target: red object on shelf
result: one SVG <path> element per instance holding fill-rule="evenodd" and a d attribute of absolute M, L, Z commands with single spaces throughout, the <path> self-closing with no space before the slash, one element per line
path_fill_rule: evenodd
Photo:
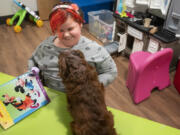
<path fill-rule="evenodd" d="M 129 12 L 126 12 L 127 16 L 130 18 L 134 18 L 134 15 Z"/>
<path fill-rule="evenodd" d="M 174 85 L 177 90 L 179 93 L 180 95 L 180 60 L 179 60 L 176 71 L 174 79 Z"/>

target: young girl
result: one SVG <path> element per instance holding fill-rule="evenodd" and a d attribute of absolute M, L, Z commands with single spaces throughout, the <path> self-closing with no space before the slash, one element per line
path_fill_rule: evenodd
<path fill-rule="evenodd" d="M 44 85 L 51 88 L 61 91 L 65 91 L 65 89 L 61 79 L 58 75 L 58 57 L 61 52 L 67 49 L 72 49 L 79 50 L 83 52 L 88 63 L 95 67 L 97 71 L 99 80 L 101 82 L 106 86 L 114 80 L 117 75 L 117 70 L 116 65 L 112 58 L 109 54 L 103 47 L 99 45 L 94 41 L 92 41 L 81 35 L 81 31 L 83 24 L 84 20 L 82 18 L 80 14 L 79 7 L 75 4 L 67 2 L 61 2 L 53 8 L 49 18 L 50 20 L 50 26 L 54 34 L 41 43 L 33 53 L 31 57 L 28 62 L 28 68 L 30 69 L 35 66 L 40 69 L 40 76 Z"/>

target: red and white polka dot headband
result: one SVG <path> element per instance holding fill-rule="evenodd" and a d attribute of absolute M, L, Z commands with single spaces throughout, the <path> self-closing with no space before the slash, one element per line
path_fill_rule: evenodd
<path fill-rule="evenodd" d="M 52 12 L 58 9 L 64 8 L 73 10 L 77 13 L 79 14 L 78 9 L 79 11 L 79 6 L 78 8 L 77 4 L 72 4 L 70 5 L 58 5 L 53 8 L 51 12 Z"/>

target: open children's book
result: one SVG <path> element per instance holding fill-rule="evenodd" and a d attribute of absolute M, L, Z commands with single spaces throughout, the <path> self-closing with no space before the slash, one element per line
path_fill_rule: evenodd
<path fill-rule="evenodd" d="M 45 90 L 44 90 L 43 86 L 40 81 L 38 73 L 39 73 L 39 69 L 37 68 L 32 68 L 32 70 L 27 72 L 24 74 L 2 85 L 0 85 L 0 125 L 5 129 L 6 129 L 15 124 L 19 121 L 35 111 L 41 107 L 47 104 L 50 100 L 47 95 Z"/>

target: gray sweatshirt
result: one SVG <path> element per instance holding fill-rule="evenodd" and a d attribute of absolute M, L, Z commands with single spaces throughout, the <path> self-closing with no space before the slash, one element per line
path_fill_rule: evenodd
<path fill-rule="evenodd" d="M 65 88 L 60 77 L 58 75 L 59 71 L 58 66 L 58 57 L 60 53 L 66 49 L 73 49 L 82 51 L 85 57 L 89 64 L 95 67 L 98 74 L 99 81 L 103 83 L 105 87 L 106 86 L 114 80 L 117 75 L 117 70 L 116 65 L 112 58 L 109 54 L 104 48 L 105 47 L 101 46 L 94 41 L 90 40 L 83 36 L 81 36 L 79 41 L 77 45 L 76 45 L 71 48 L 62 48 L 56 47 L 53 43 L 54 39 L 55 40 L 56 36 L 50 36 L 50 37 L 43 41 L 36 49 L 33 53 L 31 58 L 29 59 L 28 64 L 28 68 L 30 69 L 35 66 L 39 68 L 40 70 L 40 77 L 44 85 L 50 88 L 61 91 L 65 91 Z"/>

